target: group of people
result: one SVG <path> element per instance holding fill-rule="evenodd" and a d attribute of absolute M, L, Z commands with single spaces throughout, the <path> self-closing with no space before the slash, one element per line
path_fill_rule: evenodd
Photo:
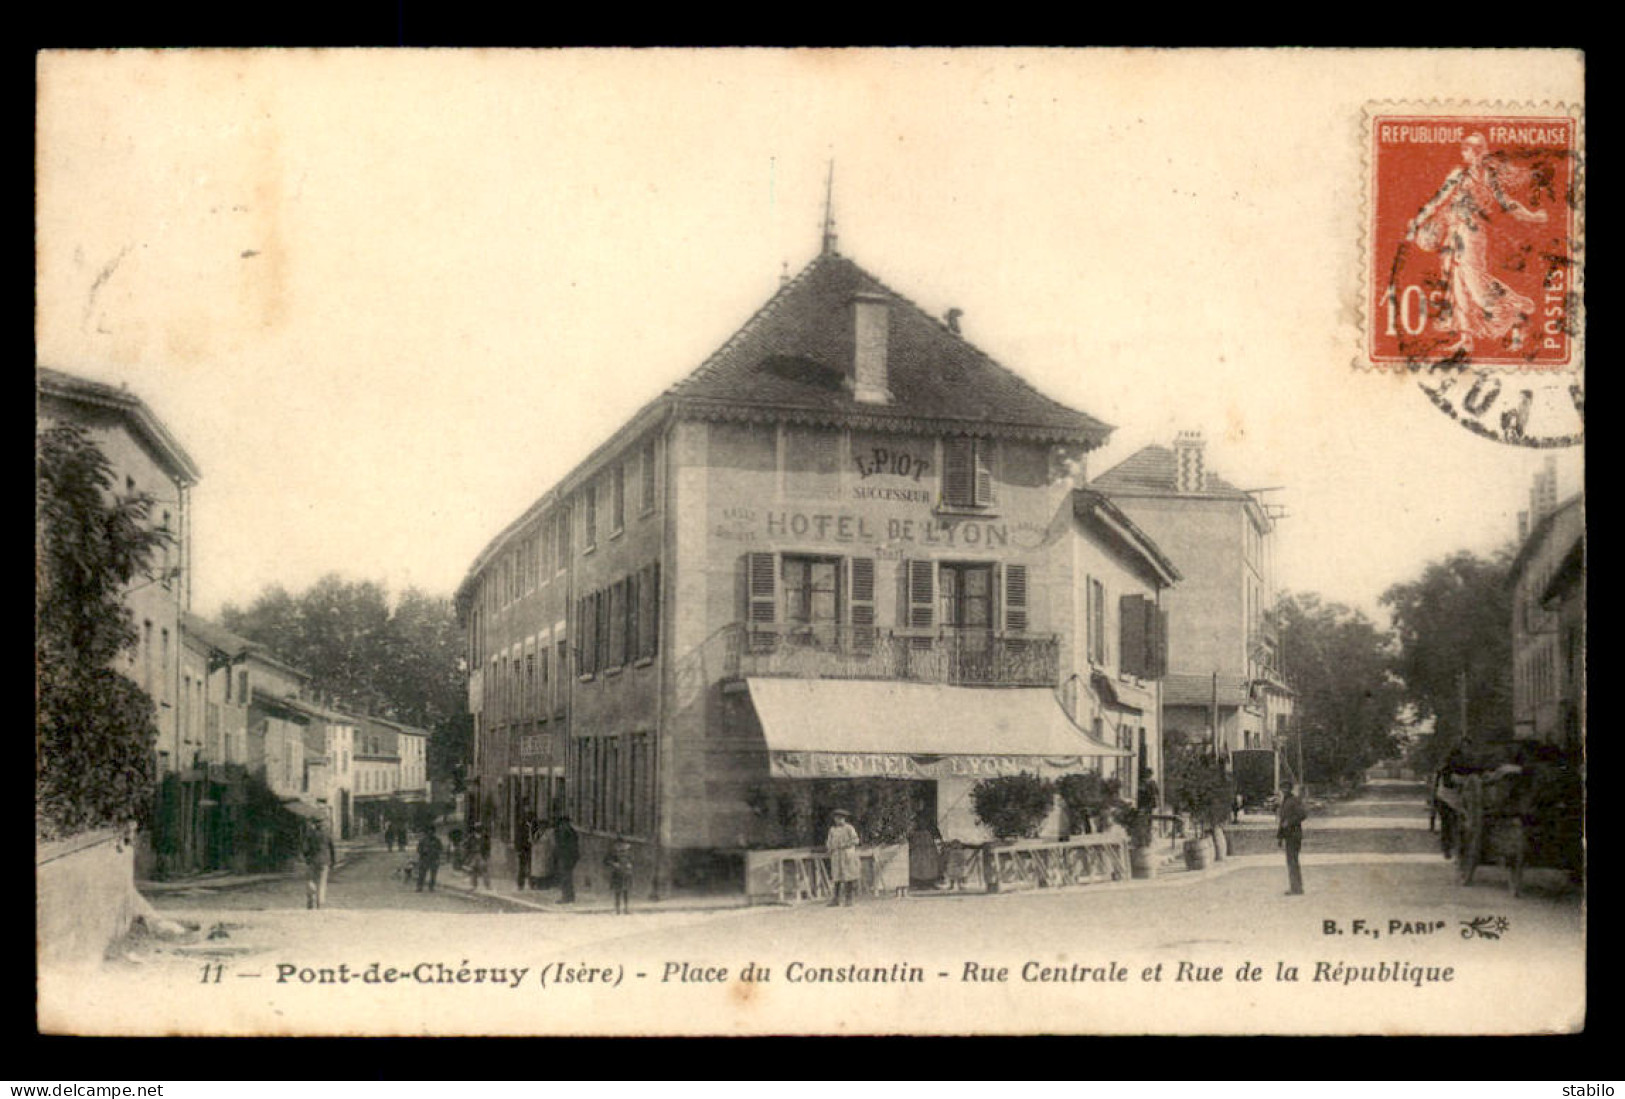
<path fill-rule="evenodd" d="M 528 815 L 516 830 L 514 840 L 516 868 L 516 888 L 520 890 L 545 888 L 548 883 L 557 883 L 561 892 L 557 903 L 566 904 L 575 902 L 574 872 L 580 858 L 579 838 L 568 815 L 560 812 L 547 825 L 533 815 Z"/>

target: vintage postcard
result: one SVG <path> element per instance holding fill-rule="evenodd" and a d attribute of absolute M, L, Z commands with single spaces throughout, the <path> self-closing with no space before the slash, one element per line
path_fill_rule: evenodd
<path fill-rule="evenodd" d="M 48 51 L 37 57 L 37 1024 L 44 1033 L 114 1035 L 1285 1035 L 1570 1033 L 1585 1029 L 1584 57 L 1576 51 L 974 50 Z"/>

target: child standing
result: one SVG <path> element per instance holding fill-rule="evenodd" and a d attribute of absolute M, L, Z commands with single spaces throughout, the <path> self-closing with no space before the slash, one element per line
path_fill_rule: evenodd
<path fill-rule="evenodd" d="M 611 886 L 614 896 L 615 914 L 630 914 L 630 904 L 629 899 L 633 869 L 633 854 L 630 842 L 625 837 L 617 837 L 603 863 L 609 872 Z"/>

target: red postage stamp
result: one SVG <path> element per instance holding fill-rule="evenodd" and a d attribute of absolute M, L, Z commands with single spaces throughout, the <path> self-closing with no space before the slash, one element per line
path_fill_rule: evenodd
<path fill-rule="evenodd" d="M 1392 110 L 1369 109 L 1366 349 L 1372 366 L 1421 371 L 1446 366 L 1566 372 L 1577 368 L 1580 304 L 1577 226 L 1580 196 L 1578 119 L 1559 109 L 1526 114 L 1406 112 L 1400 104 Z"/>

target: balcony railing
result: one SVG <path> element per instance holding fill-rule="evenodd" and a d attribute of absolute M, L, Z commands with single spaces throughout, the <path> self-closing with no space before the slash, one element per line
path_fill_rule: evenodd
<path fill-rule="evenodd" d="M 726 633 L 725 677 L 772 677 L 901 680 L 958 685 L 1008 687 L 1055 687 L 1058 681 L 1059 647 L 1055 635 L 1004 636 L 981 631 L 940 631 L 932 633 L 895 633 L 867 627 L 796 627 L 737 624 Z"/>

